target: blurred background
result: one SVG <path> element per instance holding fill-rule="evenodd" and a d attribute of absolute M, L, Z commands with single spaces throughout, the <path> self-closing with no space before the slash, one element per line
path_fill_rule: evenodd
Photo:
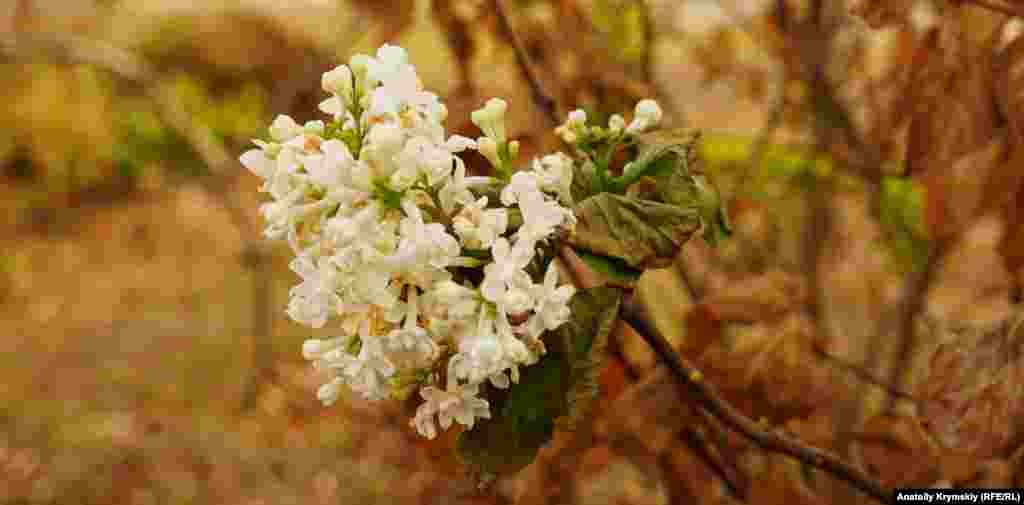
<path fill-rule="evenodd" d="M 535 503 L 614 504 L 723 503 L 866 503 L 866 498 L 830 476 L 748 443 L 677 393 L 642 340 L 625 328 L 616 332 L 598 415 L 572 433 L 560 433 L 535 464 L 480 495 L 440 443 L 426 444 L 408 426 L 402 405 L 347 401 L 323 409 L 313 395 L 321 379 L 301 360 L 301 341 L 316 333 L 292 323 L 283 313 L 294 276 L 286 246 L 263 240 L 257 180 L 236 161 L 278 112 L 313 120 L 321 97 L 320 73 L 386 42 L 406 46 L 425 84 L 449 104 L 449 132 L 477 137 L 468 114 L 494 95 L 510 101 L 510 134 L 523 142 L 523 159 L 562 148 L 532 97 L 492 0 L 253 0 L 186 2 L 163 0 L 6 0 L 0 3 L 0 84 L 6 104 L 0 127 L 0 502 L 15 504 L 216 504 Z M 660 100 L 669 127 L 701 130 L 700 165 L 722 190 L 736 234 L 715 250 L 694 238 L 671 268 L 646 273 L 635 287 L 659 328 L 745 415 L 842 456 L 891 486 L 1024 486 L 1024 335 L 1018 314 L 1024 271 L 1024 196 L 1021 192 L 1024 130 L 1024 3 L 1016 0 L 505 0 L 509 23 L 563 114 L 580 106 L 600 123 L 649 96 Z"/>

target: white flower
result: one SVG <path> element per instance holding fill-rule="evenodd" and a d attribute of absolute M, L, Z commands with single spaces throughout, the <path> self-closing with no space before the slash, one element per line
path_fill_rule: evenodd
<path fill-rule="evenodd" d="M 487 419 L 491 418 L 488 401 L 478 397 L 478 384 L 460 385 L 451 380 L 446 391 L 433 386 L 428 386 L 421 389 L 420 393 L 425 401 L 418 408 L 415 416 L 411 423 L 421 435 L 429 439 L 437 437 L 437 424 L 434 419 L 439 422 L 442 430 L 447 430 L 451 425 L 453 420 L 469 429 L 473 427 L 477 419 Z"/>
<path fill-rule="evenodd" d="M 633 120 L 626 129 L 627 133 L 636 134 L 644 132 L 657 125 L 662 120 L 662 111 L 659 105 L 654 100 L 648 99 L 643 99 L 636 106 Z"/>
<path fill-rule="evenodd" d="M 443 225 L 439 223 L 425 223 L 421 212 L 414 202 L 406 198 L 402 206 L 407 216 L 401 220 L 400 233 L 401 238 L 395 253 L 387 258 L 387 264 L 393 273 L 405 283 L 413 284 L 425 289 L 442 280 L 446 280 L 451 276 L 445 268 L 455 263 L 461 250 L 456 238 L 447 233 Z"/>
<path fill-rule="evenodd" d="M 540 188 L 541 180 L 537 173 L 530 171 L 522 171 L 514 173 L 506 187 L 502 191 L 500 196 L 503 204 L 507 206 L 513 205 L 526 195 L 531 194 L 540 194 Z"/>
<path fill-rule="evenodd" d="M 278 115 L 273 122 L 269 129 L 270 134 L 272 139 L 278 142 L 284 142 L 290 140 L 303 133 L 303 128 L 290 117 L 286 115 Z"/>
<path fill-rule="evenodd" d="M 371 334 L 369 330 L 369 319 L 360 324 L 360 349 L 358 355 L 352 356 L 346 353 L 338 353 L 337 359 L 327 365 L 329 369 L 334 369 L 344 380 L 352 390 L 360 394 L 366 399 L 375 400 L 386 398 L 389 392 L 389 387 L 387 379 L 394 375 L 396 370 L 384 351 L 380 337 Z"/>
<path fill-rule="evenodd" d="M 534 173 L 538 174 L 541 189 L 557 194 L 563 204 L 569 205 L 573 203 L 571 192 L 571 188 L 573 176 L 573 160 L 561 152 L 547 155 L 538 160 L 534 160 L 532 168 Z"/>
<path fill-rule="evenodd" d="M 323 112 L 332 116 L 337 122 L 347 115 L 347 108 L 341 97 L 333 96 L 324 100 L 318 105 L 318 109 Z"/>
<path fill-rule="evenodd" d="M 522 285 L 523 275 L 529 281 L 529 276 L 524 269 L 532 259 L 534 254 L 533 243 L 525 241 L 517 241 L 514 247 L 509 245 L 508 239 L 500 238 L 493 243 L 492 250 L 493 262 L 485 266 L 484 272 L 485 276 L 480 286 L 481 293 L 485 299 L 494 303 L 501 303 L 505 301 L 507 291 L 512 287 Z"/>
<path fill-rule="evenodd" d="M 569 228 L 575 224 L 575 217 L 571 210 L 560 205 L 555 201 L 538 192 L 524 193 L 520 196 L 518 203 L 523 219 L 523 223 L 516 235 L 518 241 L 536 242 L 545 239 L 553 233 L 557 227 L 564 227 Z"/>
<path fill-rule="evenodd" d="M 506 137 L 505 126 L 505 116 L 507 109 L 507 104 L 503 99 L 497 98 L 492 98 L 486 102 L 483 108 L 476 110 L 471 113 L 471 121 L 484 132 L 487 138 L 491 139 L 497 143 L 501 143 L 505 141 Z"/>
<path fill-rule="evenodd" d="M 309 181 L 326 188 L 333 188 L 343 184 L 348 184 L 351 179 L 352 170 L 356 162 L 346 145 L 341 141 L 332 139 L 321 143 L 321 154 L 306 156 L 303 160 L 303 166 L 309 175 Z"/>
<path fill-rule="evenodd" d="M 459 135 L 452 135 L 445 143 L 443 147 L 451 153 L 457 153 L 472 148 L 476 148 L 476 142 L 470 138 Z"/>
<path fill-rule="evenodd" d="M 342 350 L 352 342 L 352 337 L 347 336 L 324 339 L 307 339 L 303 344 L 302 349 L 303 357 L 307 360 L 316 362 L 323 360 L 329 360 L 332 352 L 338 350 Z"/>
<path fill-rule="evenodd" d="M 389 177 L 397 170 L 396 155 L 403 149 L 407 135 L 398 124 L 389 122 L 376 125 L 367 134 L 366 143 L 362 149 L 361 160 L 366 160 L 369 171 L 355 175 L 353 182 L 361 189 L 367 189 L 372 188 L 374 182 L 380 179 Z"/>
<path fill-rule="evenodd" d="M 515 334 L 503 311 L 481 310 L 479 316 L 478 323 L 475 331 L 469 331 L 460 336 L 457 353 L 450 358 L 448 365 L 448 380 L 456 379 L 477 383 L 487 380 L 492 376 L 521 364 L 526 365 L 534 363 L 537 358 Z"/>
<path fill-rule="evenodd" d="M 353 75 L 351 69 L 346 65 L 340 65 L 333 69 L 323 74 L 321 79 L 322 87 L 325 91 L 341 98 L 345 103 L 350 103 L 352 99 L 353 89 Z"/>
<path fill-rule="evenodd" d="M 506 209 L 487 209 L 488 198 L 484 196 L 478 200 L 465 206 L 453 219 L 453 227 L 465 246 L 474 249 L 485 249 L 490 248 L 496 239 L 505 232 L 508 224 L 508 215 Z"/>
<path fill-rule="evenodd" d="M 369 112 L 372 117 L 380 117 L 388 115 L 397 115 L 406 108 L 420 108 L 425 111 L 430 109 L 437 100 L 436 95 L 421 90 L 418 76 L 411 65 L 402 65 L 396 69 L 382 81 L 380 86 L 374 89 L 371 99 Z"/>
<path fill-rule="evenodd" d="M 318 261 L 306 253 L 297 257 L 291 262 L 290 266 L 293 271 L 302 277 L 304 281 L 290 290 L 290 299 L 287 313 L 295 322 L 316 328 L 323 327 L 337 305 L 342 302 L 336 291 L 338 273 L 331 262 L 322 259 Z"/>
<path fill-rule="evenodd" d="M 464 319 L 473 317 L 479 308 L 481 300 L 479 292 L 475 289 L 468 288 L 450 280 L 446 280 L 435 284 L 425 297 L 424 301 L 426 313 L 437 319 L 443 318 Z"/>
<path fill-rule="evenodd" d="M 419 308 L 417 288 L 411 286 L 408 291 L 405 320 L 402 327 L 391 331 L 386 338 L 388 347 L 393 351 L 391 355 L 394 361 L 403 364 L 405 368 L 414 368 L 426 366 L 437 356 L 439 349 L 437 345 L 431 338 L 425 329 L 418 325 Z"/>
<path fill-rule="evenodd" d="M 341 388 L 345 383 L 343 378 L 339 377 L 335 377 L 335 378 L 319 387 L 316 394 L 318 400 L 320 400 L 324 406 L 330 406 L 335 403 L 340 395 Z"/>
<path fill-rule="evenodd" d="M 388 44 L 384 44 L 376 51 L 376 58 L 367 58 L 367 78 L 372 82 L 382 82 L 390 79 L 394 79 L 394 74 L 400 71 L 408 65 L 408 53 L 403 47 Z"/>
<path fill-rule="evenodd" d="M 466 205 L 474 201 L 475 197 L 470 190 L 472 188 L 486 186 L 493 183 L 494 179 L 490 177 L 480 176 L 467 177 L 465 164 L 458 160 L 452 177 L 447 184 L 443 186 L 439 192 L 439 197 L 443 211 L 449 214 L 454 211 L 457 204 Z"/>
<path fill-rule="evenodd" d="M 561 137 L 567 144 L 573 144 L 577 142 L 581 136 L 586 135 L 586 123 L 587 117 L 585 112 L 581 109 L 577 109 L 569 113 L 566 123 L 555 128 L 555 133 Z"/>
<path fill-rule="evenodd" d="M 558 270 L 555 263 L 551 262 L 548 267 L 543 284 L 535 286 L 534 297 L 536 301 L 534 313 L 526 323 L 528 334 L 533 337 L 539 337 L 544 331 L 556 329 L 569 320 L 570 314 L 569 302 L 576 291 L 572 285 L 558 286 Z"/>
<path fill-rule="evenodd" d="M 276 168 L 276 163 L 267 156 L 264 149 L 251 149 L 242 154 L 240 158 L 242 165 L 256 175 L 263 179 L 267 179 L 273 176 Z"/>
<path fill-rule="evenodd" d="M 318 142 L 323 139 L 318 138 L 324 133 L 326 128 L 326 124 L 320 120 L 312 120 L 306 122 L 303 126 L 303 132 L 308 135 L 316 137 Z"/>

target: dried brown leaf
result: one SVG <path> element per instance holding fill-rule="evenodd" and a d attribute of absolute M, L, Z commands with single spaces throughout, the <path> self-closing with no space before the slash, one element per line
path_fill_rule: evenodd
<path fill-rule="evenodd" d="M 1001 112 L 1008 122 L 1016 137 L 1017 142 L 1024 140 L 1024 37 L 1018 37 L 998 55 L 996 62 L 996 96 Z"/>
<path fill-rule="evenodd" d="M 936 449 L 923 428 L 919 418 L 906 416 L 880 415 L 869 420 L 860 434 L 856 438 L 863 454 L 865 464 L 869 472 L 879 476 L 883 485 L 888 487 L 926 485 L 936 481 L 942 475 L 935 457 Z"/>
<path fill-rule="evenodd" d="M 994 102 L 992 76 L 992 53 L 990 44 L 982 44 L 971 33 L 969 24 L 953 16 L 945 16 L 942 24 L 919 49 L 918 62 L 924 66 L 917 80 L 921 85 L 911 89 L 914 111 L 908 133 L 906 161 L 908 172 L 925 179 L 928 190 L 928 214 L 934 237 L 945 236 L 956 231 L 961 222 L 949 223 L 946 218 L 951 217 L 950 203 L 961 200 L 952 191 L 948 169 L 957 162 L 976 171 L 979 164 L 988 170 L 1004 153 L 1006 145 L 993 140 L 1000 122 Z"/>
<path fill-rule="evenodd" d="M 914 0 L 847 0 L 847 9 L 853 14 L 862 18 L 873 28 L 881 28 L 907 20 L 914 5 Z"/>
<path fill-rule="evenodd" d="M 832 368 L 821 360 L 813 348 L 814 333 L 809 322 L 801 315 L 793 314 L 773 322 L 756 324 L 730 335 L 719 344 L 709 346 L 700 357 L 699 363 L 709 380 L 722 390 L 723 395 L 745 413 L 754 418 L 766 417 L 780 421 L 808 414 L 825 405 L 833 404 L 836 398 L 846 398 L 848 393 L 843 383 L 837 381 Z"/>
<path fill-rule="evenodd" d="M 917 388 L 918 397 L 923 401 L 921 411 L 936 439 L 946 447 L 953 448 L 981 457 L 995 457 L 1012 450 L 1024 434 L 1024 360 L 1024 316 L 1017 314 L 1014 318 L 994 330 L 982 331 L 969 328 L 951 330 L 952 336 L 949 342 L 941 345 L 932 357 L 929 377 Z"/>
<path fill-rule="evenodd" d="M 730 321 L 746 321 L 750 322 L 775 319 L 806 301 L 807 293 L 802 279 L 795 275 L 775 269 L 763 274 L 741 280 L 722 289 L 710 293 L 702 303 L 712 309 L 719 319 Z"/>

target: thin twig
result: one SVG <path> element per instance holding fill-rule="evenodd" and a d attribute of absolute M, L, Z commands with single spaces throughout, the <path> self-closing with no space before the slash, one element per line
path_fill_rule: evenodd
<path fill-rule="evenodd" d="M 968 0 L 971 4 L 1013 17 L 1020 17 L 1024 18 L 1024 7 L 1012 4 L 1006 5 L 989 0 Z"/>
<path fill-rule="evenodd" d="M 725 483 L 726 487 L 733 496 L 740 500 L 746 500 L 745 490 L 738 478 L 732 475 L 732 469 L 728 467 L 714 448 L 713 444 L 700 432 L 691 426 L 687 426 L 681 434 L 682 441 L 697 455 L 720 480 Z"/>
<path fill-rule="evenodd" d="M 517 62 L 529 86 L 533 100 L 554 128 L 561 123 L 557 101 L 544 88 L 538 76 L 520 39 L 511 26 L 503 0 L 492 0 L 499 28 L 503 34 L 511 43 L 514 49 Z"/>
<path fill-rule="evenodd" d="M 889 494 L 879 482 L 859 469 L 854 467 L 831 453 L 805 445 L 800 442 L 773 431 L 765 431 L 755 422 L 743 414 L 721 397 L 714 386 L 703 380 L 703 374 L 678 353 L 649 320 L 635 298 L 631 294 L 624 303 L 620 316 L 624 323 L 628 324 L 648 343 L 658 356 L 669 368 L 678 383 L 685 388 L 704 409 L 727 426 L 741 434 L 763 449 L 791 456 L 810 466 L 820 469 L 846 482 L 882 503 L 889 501 Z M 563 246 L 558 253 L 569 268 L 578 286 L 586 287 L 586 276 L 591 275 L 587 266 L 580 261 L 570 246 Z"/>
<path fill-rule="evenodd" d="M 939 271 L 939 264 L 945 255 L 953 239 L 945 239 L 933 244 L 925 264 L 920 271 L 912 271 L 907 274 L 907 295 L 903 303 L 900 307 L 899 318 L 899 328 L 900 346 L 891 363 L 886 382 L 898 389 L 903 389 L 903 382 L 906 376 L 904 372 L 909 363 L 917 342 L 917 325 L 918 317 L 925 311 L 927 295 Z M 894 401 L 890 396 L 884 410 L 891 408 Z"/>
<path fill-rule="evenodd" d="M 808 465 L 822 470 L 846 482 L 882 503 L 887 503 L 890 495 L 879 482 L 861 470 L 852 466 L 840 458 L 828 452 L 807 445 L 774 431 L 765 431 L 755 422 L 740 412 L 721 397 L 712 385 L 703 380 L 703 374 L 684 359 L 647 319 L 636 301 L 631 299 L 623 304 L 621 316 L 628 324 L 632 325 L 652 348 L 663 362 L 667 364 L 680 385 L 684 386 L 709 413 L 765 450 L 788 455 Z"/>

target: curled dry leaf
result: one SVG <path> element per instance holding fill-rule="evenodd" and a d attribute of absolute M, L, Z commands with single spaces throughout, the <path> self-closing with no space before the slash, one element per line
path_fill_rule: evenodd
<path fill-rule="evenodd" d="M 995 457 L 1011 451 L 1024 434 L 1024 364 L 1024 314 L 1018 314 L 992 331 L 979 330 L 971 328 L 952 328 L 950 340 L 938 348 L 931 361 L 930 374 L 916 390 L 923 403 L 921 413 L 928 420 L 932 433 L 943 446 L 960 450 L 981 457 Z"/>
<path fill-rule="evenodd" d="M 606 193 L 600 193 L 578 203 L 574 210 L 578 220 L 574 233 L 569 238 L 569 242 L 575 246 L 598 254 L 623 260 L 632 267 L 645 268 L 670 266 L 680 247 L 702 226 L 699 209 L 683 207 Z"/>
<path fill-rule="evenodd" d="M 836 398 L 847 398 L 850 392 L 842 381 L 837 381 L 834 369 L 815 352 L 812 341 L 814 334 L 810 324 L 802 315 L 792 314 L 774 322 L 764 322 L 733 331 L 718 345 L 709 345 L 697 361 L 708 380 L 720 388 L 723 396 L 746 414 L 756 419 L 762 417 L 781 421 L 812 412 L 825 405 L 833 405 Z"/>
<path fill-rule="evenodd" d="M 990 215 L 978 220 L 963 233 L 944 259 L 935 282 L 927 298 L 929 312 L 938 319 L 982 326 L 993 326 L 1009 318 L 1012 309 L 1010 299 L 1011 277 L 997 251 L 997 247 L 1004 237 L 1005 223 L 998 216 Z"/>
<path fill-rule="evenodd" d="M 869 472 L 879 476 L 883 484 L 888 487 L 927 485 L 939 479 L 942 474 L 934 457 L 937 451 L 917 417 L 888 415 L 880 415 L 868 420 L 862 431 L 856 438 L 862 452 L 866 467 Z"/>
<path fill-rule="evenodd" d="M 925 188 L 925 217 L 928 228 L 934 237 L 947 237 L 962 230 L 976 217 L 993 206 L 1005 201 L 1008 196 L 1006 189 L 1013 187 L 1006 185 L 1007 179 L 1017 179 L 1016 168 L 1009 163 L 1006 136 L 998 133 L 979 148 L 956 158 L 946 168 L 931 170 L 920 177 Z"/>
<path fill-rule="evenodd" d="M 996 74 L 996 96 L 1001 113 L 1007 122 L 1013 151 L 1008 165 L 1019 168 L 1024 161 L 1024 37 L 1017 36 L 997 57 Z M 1017 178 L 1006 188 L 1016 190 L 1010 197 L 1010 203 L 1007 215 L 1007 221 L 1010 227 L 1000 251 L 1006 259 L 1007 267 L 1014 272 L 1019 272 L 1024 264 L 1024 186 L 1020 179 L 1021 170 L 1013 170 Z"/>
<path fill-rule="evenodd" d="M 985 23 L 970 16 L 957 17 L 947 16 L 938 30 L 932 33 L 920 48 L 916 61 L 924 67 L 918 80 L 923 84 L 912 91 L 914 111 L 908 133 L 906 161 L 908 172 L 924 180 L 927 191 L 928 224 L 933 225 L 932 237 L 948 236 L 964 223 L 947 219 L 959 214 L 949 207 L 960 200 L 949 176 L 950 167 L 957 163 L 962 165 L 961 171 L 971 170 L 972 177 L 980 165 L 989 171 L 1005 154 L 1005 145 L 993 140 L 1000 122 L 993 94 L 991 45 L 980 43 L 972 33 L 973 25 Z"/>
<path fill-rule="evenodd" d="M 777 270 L 744 279 L 709 294 L 701 304 L 711 308 L 715 315 L 721 320 L 755 322 L 775 319 L 801 305 L 807 298 L 806 288 L 802 279 L 795 275 Z"/>
<path fill-rule="evenodd" d="M 915 0 L 847 0 L 846 5 L 849 12 L 862 18 L 873 28 L 880 28 L 907 20 L 910 16 L 915 3 Z"/>

